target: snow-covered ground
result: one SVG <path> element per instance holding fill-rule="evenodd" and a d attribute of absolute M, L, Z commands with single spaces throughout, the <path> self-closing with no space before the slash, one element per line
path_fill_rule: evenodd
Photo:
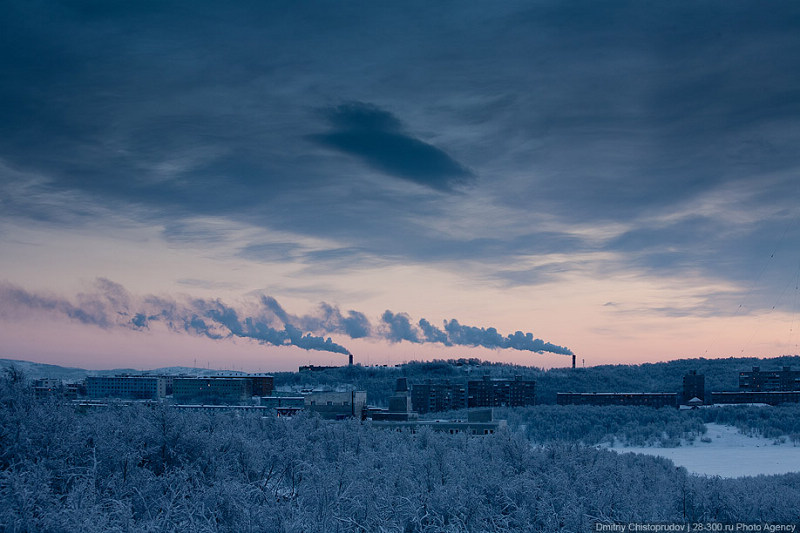
<path fill-rule="evenodd" d="M 664 457 L 670 459 L 677 465 L 685 467 L 691 473 L 732 478 L 746 476 L 781 474 L 792 472 L 800 472 L 800 448 L 788 441 L 781 444 L 774 444 L 774 440 L 757 437 L 750 437 L 742 434 L 734 427 L 715 424 L 706 424 L 707 430 L 705 438 L 709 438 L 711 442 L 703 442 L 698 438 L 691 444 L 687 443 L 675 448 L 645 447 L 627 447 L 616 445 L 610 449 L 622 453 L 639 453 Z"/>

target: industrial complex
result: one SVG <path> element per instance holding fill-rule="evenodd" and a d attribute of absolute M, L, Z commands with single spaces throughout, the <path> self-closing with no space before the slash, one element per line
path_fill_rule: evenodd
<path fill-rule="evenodd" d="M 268 374 L 238 374 L 210 376 L 127 374 L 111 376 L 89 376 L 83 382 L 67 383 L 57 379 L 43 379 L 35 381 L 33 390 L 37 399 L 57 397 L 92 405 L 107 403 L 111 401 L 141 401 L 166 402 L 178 408 L 224 408 L 255 409 L 272 412 L 278 416 L 290 416 L 307 410 L 327 419 L 369 419 L 380 425 L 396 424 L 399 429 L 428 425 L 431 421 L 419 419 L 419 415 L 465 409 L 474 411 L 467 423 L 481 423 L 489 426 L 447 426 L 447 430 L 492 433 L 498 427 L 492 419 L 491 409 L 497 407 L 516 407 L 536 405 L 536 382 L 516 376 L 507 380 L 484 376 L 478 379 L 426 381 L 410 384 L 406 378 L 398 379 L 387 409 L 369 406 L 366 392 L 347 388 L 343 383 L 338 390 L 275 391 L 274 377 Z M 766 371 L 754 366 L 751 371 L 740 371 L 738 391 L 706 391 L 704 374 L 689 372 L 683 377 L 681 391 L 641 392 L 560 392 L 556 394 L 556 403 L 560 405 L 616 405 L 683 408 L 727 404 L 751 404 L 774 405 L 786 403 L 800 403 L 800 372 L 787 367 Z M 480 415 L 479 409 L 490 409 Z"/>

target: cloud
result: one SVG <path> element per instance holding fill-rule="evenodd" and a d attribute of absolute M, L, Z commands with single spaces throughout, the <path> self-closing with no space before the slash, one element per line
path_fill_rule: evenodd
<path fill-rule="evenodd" d="M 12 217 L 68 228 L 111 221 L 110 212 L 162 227 L 170 243 L 195 242 L 213 250 L 233 236 L 197 227 L 192 220 L 210 215 L 256 228 L 333 242 L 334 251 L 306 251 L 292 242 L 267 244 L 243 237 L 235 244 L 248 261 L 299 261 L 305 277 L 333 265 L 340 274 L 368 263 L 469 264 L 478 277 L 522 286 L 553 280 L 559 272 L 532 268 L 520 256 L 605 250 L 602 239 L 574 239 L 574 228 L 618 224 L 641 226 L 608 246 L 622 256 L 615 270 L 657 275 L 694 268 L 712 279 L 750 280 L 758 270 L 765 236 L 781 235 L 785 225 L 773 214 L 796 205 L 799 131 L 793 121 L 800 111 L 800 45 L 797 2 L 763 5 L 714 1 L 709 4 L 580 3 L 580 8 L 555 2 L 461 6 L 439 1 L 410 10 L 401 5 L 360 3 L 306 7 L 269 3 L 246 6 L 199 2 L 188 12 L 177 3 L 135 4 L 117 9 L 17 2 L 5 9 L 0 45 L 0 223 Z M 719 213 L 699 213 L 715 220 L 698 233 L 688 225 L 649 228 L 646 218 L 682 210 L 699 196 L 714 196 L 733 181 L 753 186 L 731 212 L 758 213 L 764 225 L 730 221 Z M 488 222 L 473 235 L 455 231 L 472 218 Z M 558 231 L 538 231 L 542 220 L 557 223 Z M 695 236 L 694 242 L 676 243 L 676 231 Z M 718 224 L 733 231 L 708 232 Z"/>
<path fill-rule="evenodd" d="M 359 102 L 355 102 L 328 109 L 325 113 L 334 128 L 330 133 L 312 135 L 308 138 L 320 144 L 358 158 L 373 168 L 390 175 L 443 191 L 450 191 L 454 186 L 466 183 L 474 177 L 472 173 L 442 150 L 403 132 L 399 119 L 390 113 L 373 105 Z"/>

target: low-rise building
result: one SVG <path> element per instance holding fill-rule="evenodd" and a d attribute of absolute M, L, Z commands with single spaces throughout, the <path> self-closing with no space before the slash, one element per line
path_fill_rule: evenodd
<path fill-rule="evenodd" d="M 756 404 L 777 405 L 787 403 L 800 403 L 800 391 L 760 391 L 756 392 L 750 391 L 736 391 L 732 392 L 711 392 L 711 400 L 713 404 L 723 405 L 726 404 Z"/>
<path fill-rule="evenodd" d="M 557 393 L 557 405 L 588 405 L 603 406 L 612 405 L 635 406 L 647 406 L 656 408 L 667 407 L 678 407 L 678 394 L 674 393 L 624 393 L 602 392 L 578 393 L 569 392 L 567 393 Z"/>
<path fill-rule="evenodd" d="M 422 429 L 427 428 L 431 430 L 453 434 L 478 435 L 492 435 L 502 429 L 507 427 L 507 422 L 503 420 L 493 420 L 493 409 L 469 409 L 467 419 L 431 420 L 420 420 L 412 417 L 406 420 L 378 420 L 373 418 L 372 423 L 373 427 L 416 433 Z"/>
<path fill-rule="evenodd" d="M 64 397 L 64 386 L 61 379 L 49 378 L 35 380 L 33 384 L 34 396 L 37 399 L 43 399 L 57 397 Z"/>
<path fill-rule="evenodd" d="M 260 397 L 259 405 L 274 408 L 293 407 L 303 409 L 305 406 L 305 397 L 301 395 L 285 396 L 279 396 L 270 396 Z"/>

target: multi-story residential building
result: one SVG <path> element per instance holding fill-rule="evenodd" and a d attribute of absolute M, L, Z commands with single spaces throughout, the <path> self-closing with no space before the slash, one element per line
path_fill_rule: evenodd
<path fill-rule="evenodd" d="M 138 400 L 145 399 L 157 400 L 163 398 L 166 394 L 166 384 L 163 378 L 155 376 L 129 376 L 91 376 L 87 378 L 86 383 L 88 396 L 93 399 L 102 398 L 134 399 Z"/>
<path fill-rule="evenodd" d="M 761 371 L 759 367 L 755 367 L 749 372 L 745 371 L 739 373 L 739 389 L 742 391 L 756 392 L 761 391 L 800 391 L 800 371 L 794 371 L 789 367 L 784 367 L 780 370 L 766 371 Z"/>
<path fill-rule="evenodd" d="M 273 394 L 274 382 L 273 376 L 261 374 L 223 375 L 200 377 L 179 376 L 172 379 L 172 390 L 173 400 L 178 403 L 192 403 L 221 404 L 227 403 L 236 404 L 249 401 L 252 396 L 263 397 Z"/>
<path fill-rule="evenodd" d="M 173 399 L 176 403 L 227 404 L 236 404 L 249 401 L 253 394 L 253 385 L 250 379 L 243 377 L 182 377 L 173 379 Z"/>
<path fill-rule="evenodd" d="M 261 397 L 273 395 L 274 386 L 274 377 L 270 375 L 260 374 L 251 374 L 244 376 L 252 382 L 252 395 Z"/>
<path fill-rule="evenodd" d="M 411 392 L 411 399 L 413 410 L 419 413 L 435 412 L 462 409 L 467 407 L 467 387 L 465 383 L 452 383 L 449 381 L 436 383 L 429 380 L 425 383 L 419 384 L 413 384 Z"/>
<path fill-rule="evenodd" d="M 705 403 L 705 378 L 703 374 L 699 374 L 695 371 L 691 371 L 683 377 L 683 387 L 682 402 L 685 404 L 696 398 Z"/>
<path fill-rule="evenodd" d="M 491 379 L 487 376 L 480 380 L 472 380 L 467 382 L 467 391 L 468 395 L 467 402 L 467 407 L 513 407 L 531 405 L 535 405 L 535 381 L 524 380 L 518 375 L 513 380 L 505 379 Z"/>
<path fill-rule="evenodd" d="M 479 380 L 470 380 L 466 382 L 428 382 L 421 384 L 414 384 L 411 393 L 412 405 L 415 412 L 424 413 L 469 408 L 482 407 L 523 406 L 535 404 L 535 381 L 523 380 L 519 375 L 512 379 L 492 379 L 487 376 Z"/>

